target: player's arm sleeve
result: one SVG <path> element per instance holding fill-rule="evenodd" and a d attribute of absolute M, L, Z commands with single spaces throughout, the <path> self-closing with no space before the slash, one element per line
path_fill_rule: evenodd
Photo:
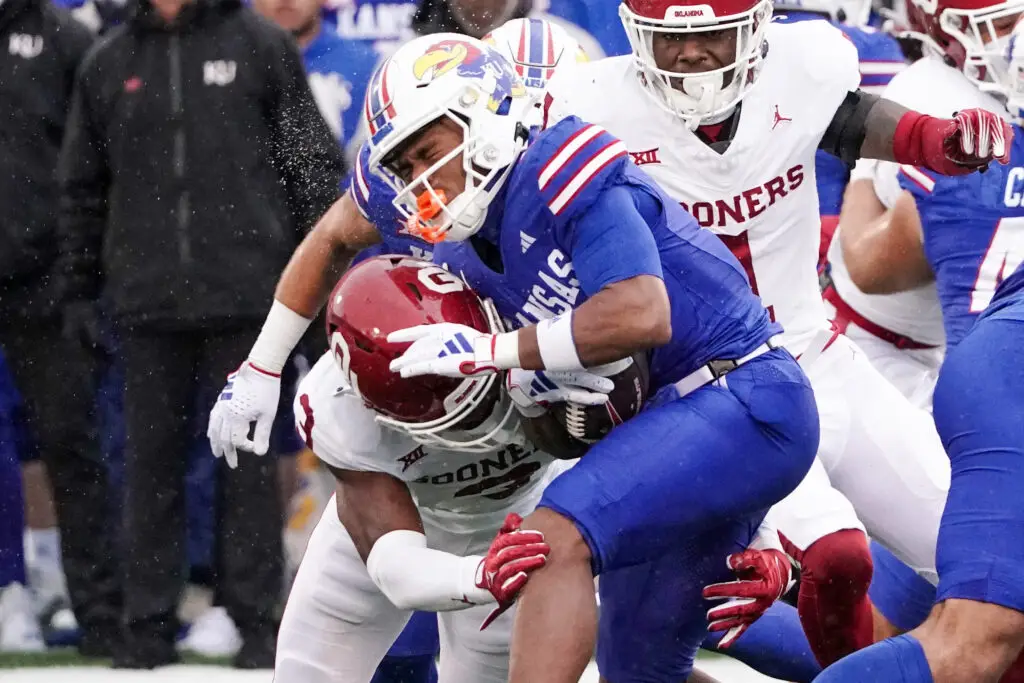
<path fill-rule="evenodd" d="M 876 96 L 858 90 L 847 92 L 837 109 L 819 144 L 819 149 L 831 154 L 851 167 L 859 159 L 867 132 L 867 123 L 872 110 L 881 99 Z"/>
<path fill-rule="evenodd" d="M 494 603 L 494 599 L 490 592 L 477 586 L 477 575 L 483 558 L 479 556 L 460 556 L 427 547 L 427 537 L 422 533 L 410 530 L 395 530 L 382 535 L 374 544 L 366 560 L 367 569 L 372 581 L 393 604 L 400 609 L 438 612 L 459 610 L 482 604 Z"/>
<path fill-rule="evenodd" d="M 572 261 L 583 291 L 590 296 L 611 284 L 643 275 L 663 277 L 659 252 L 650 223 L 661 211 L 656 199 L 645 193 L 632 191 L 625 185 L 615 185 L 605 189 L 572 224 L 569 238 Z"/>

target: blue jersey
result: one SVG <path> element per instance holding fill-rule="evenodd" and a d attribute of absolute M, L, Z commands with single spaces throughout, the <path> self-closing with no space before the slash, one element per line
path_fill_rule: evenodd
<path fill-rule="evenodd" d="M 781 331 L 752 292 L 743 268 L 714 234 L 700 229 L 695 220 L 630 161 L 624 145 L 602 129 L 570 116 L 542 132 L 537 132 L 488 210 L 487 221 L 473 241 L 435 245 L 434 260 L 460 275 L 480 294 L 492 298 L 500 314 L 515 328 L 575 309 L 606 285 L 641 275 L 654 275 L 664 280 L 671 306 L 672 340 L 652 353 L 651 375 L 654 388 L 679 380 L 713 359 L 740 358 Z"/>
<path fill-rule="evenodd" d="M 1012 307 L 1024 301 L 1024 265 L 1018 265 L 1015 271 L 1004 279 L 997 288 L 991 303 L 980 317 L 984 318 L 997 317 L 1004 317 L 1019 320 L 1024 320 L 1020 312 Z"/>
<path fill-rule="evenodd" d="M 315 38 L 304 50 L 303 57 L 311 89 L 320 110 L 342 147 L 354 137 L 359 124 L 366 87 L 378 61 L 378 57 L 371 47 L 359 41 L 347 41 L 339 37 L 330 27 L 324 26 Z"/>
<path fill-rule="evenodd" d="M 571 22 L 583 29 L 596 39 L 606 56 L 613 56 L 629 54 L 631 49 L 628 38 L 618 15 L 618 3 L 605 0 L 549 0 L 546 12 Z M 596 58 L 591 54 L 591 59 Z"/>
<path fill-rule="evenodd" d="M 844 34 L 857 48 L 861 75 L 860 89 L 871 94 L 881 94 L 893 76 L 906 66 L 905 58 L 896 38 L 870 27 L 856 27 L 837 22 L 830 22 Z M 849 169 L 838 158 L 819 150 L 816 155 L 816 171 L 820 216 L 839 216 L 843 195 L 849 179 Z M 811 13 L 791 12 L 778 19 L 785 23 L 812 20 L 825 20 L 819 15 Z"/>
<path fill-rule="evenodd" d="M 972 326 L 976 318 L 990 303 L 997 287 L 1024 259 L 1024 130 L 1016 125 L 1010 163 L 1005 166 L 993 162 L 987 172 L 957 177 L 943 177 L 915 167 L 902 166 L 898 176 L 901 187 L 914 195 L 922 223 L 925 255 L 935 275 L 948 347 L 955 346 Z"/>

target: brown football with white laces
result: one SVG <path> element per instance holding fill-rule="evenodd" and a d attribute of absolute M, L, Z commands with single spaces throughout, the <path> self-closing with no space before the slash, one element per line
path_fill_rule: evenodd
<path fill-rule="evenodd" d="M 559 403 L 551 406 L 551 412 L 572 438 L 585 444 L 595 444 L 615 427 L 639 413 L 648 395 L 650 376 L 648 357 L 646 353 L 636 353 L 632 357 L 602 366 L 587 369 L 586 371 L 610 378 L 615 385 L 608 395 L 609 399 L 605 404 L 596 406 L 585 406 L 571 402 Z"/>

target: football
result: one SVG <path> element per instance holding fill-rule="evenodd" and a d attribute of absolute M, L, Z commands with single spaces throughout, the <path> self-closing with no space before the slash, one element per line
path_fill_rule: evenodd
<path fill-rule="evenodd" d="M 631 357 L 606 365 L 588 369 L 587 371 L 610 378 L 615 384 L 606 403 L 599 406 L 584 406 L 570 402 L 555 404 L 550 411 L 571 437 L 585 444 L 596 443 L 615 427 L 637 414 L 641 409 L 648 395 L 649 383 L 649 361 L 646 353 L 637 353 Z"/>

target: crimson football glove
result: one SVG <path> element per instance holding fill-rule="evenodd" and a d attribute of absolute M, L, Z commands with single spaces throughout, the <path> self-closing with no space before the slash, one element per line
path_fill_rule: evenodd
<path fill-rule="evenodd" d="M 726 600 L 726 602 L 708 610 L 709 632 L 726 631 L 718 645 L 719 649 L 726 649 L 776 601 L 787 591 L 791 581 L 791 566 L 789 560 L 783 552 L 775 549 L 761 550 L 749 549 L 727 557 L 727 563 L 737 576 L 735 581 L 713 584 L 704 588 L 703 595 L 706 600 Z"/>
<path fill-rule="evenodd" d="M 984 170 L 993 159 L 1003 164 L 1008 163 L 1013 132 L 1013 128 L 998 115 L 983 109 L 976 108 L 960 111 L 951 119 L 934 118 L 911 110 L 903 115 L 896 128 L 893 141 L 893 156 L 898 163 L 920 166 L 940 174 L 950 176 L 966 175 L 976 170 Z"/>
<path fill-rule="evenodd" d="M 497 606 L 482 623 L 480 630 L 487 628 L 495 619 L 511 607 L 519 593 L 527 583 L 529 573 L 544 566 L 550 549 L 541 531 L 521 530 L 522 519 L 518 514 L 509 513 L 478 569 L 476 586 L 489 591 L 497 602 Z"/>

